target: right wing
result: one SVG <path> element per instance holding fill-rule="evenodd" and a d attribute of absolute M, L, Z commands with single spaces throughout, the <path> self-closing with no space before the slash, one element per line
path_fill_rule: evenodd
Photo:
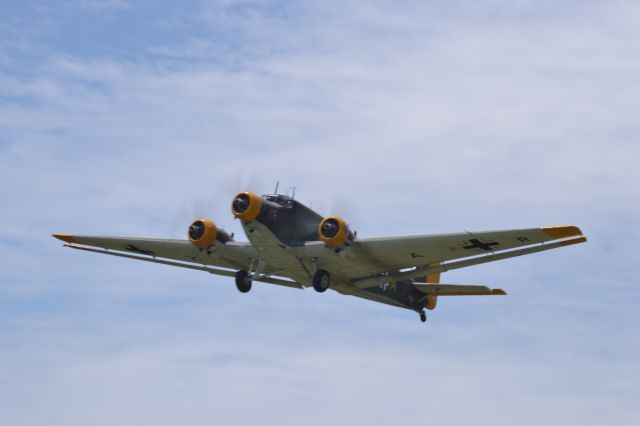
<path fill-rule="evenodd" d="M 53 234 L 54 237 L 66 242 L 68 247 L 81 250 L 168 265 L 205 271 L 214 274 L 228 276 L 235 276 L 236 269 L 248 270 L 252 259 L 257 257 L 255 249 L 250 243 L 236 242 L 231 241 L 225 244 L 216 244 L 209 250 L 201 250 L 187 240 L 89 236 L 84 236 L 61 234 Z M 268 276 L 270 271 L 267 267 L 264 272 L 267 276 L 257 277 L 253 280 L 297 288 L 303 288 L 299 284 L 293 281 Z"/>

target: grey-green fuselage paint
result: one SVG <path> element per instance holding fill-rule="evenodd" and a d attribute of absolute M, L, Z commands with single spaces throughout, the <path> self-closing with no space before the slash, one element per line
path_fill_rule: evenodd
<path fill-rule="evenodd" d="M 321 215 L 291 197 L 284 195 L 263 195 L 261 209 L 256 220 L 266 226 L 283 245 L 290 246 L 300 246 L 310 241 L 321 241 L 318 232 L 318 226 L 323 219 Z M 425 294 L 416 289 L 411 280 L 403 280 L 382 285 L 378 285 L 363 289 L 368 292 L 391 299 L 409 309 L 418 311 L 424 308 L 426 300 Z"/>

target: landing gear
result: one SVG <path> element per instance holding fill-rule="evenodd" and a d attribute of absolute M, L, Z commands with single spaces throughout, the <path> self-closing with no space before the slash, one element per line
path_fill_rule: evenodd
<path fill-rule="evenodd" d="M 419 311 L 419 313 L 421 322 L 426 322 L 427 318 L 426 314 L 424 310 L 423 310 Z"/>
<path fill-rule="evenodd" d="M 242 293 L 246 293 L 250 291 L 252 286 L 252 282 L 247 271 L 245 270 L 240 270 L 236 272 L 235 279 L 236 285 L 238 290 Z"/>
<path fill-rule="evenodd" d="M 313 285 L 314 289 L 318 292 L 324 292 L 329 288 L 330 284 L 330 274 L 325 270 L 319 269 L 314 273 L 313 278 Z"/>

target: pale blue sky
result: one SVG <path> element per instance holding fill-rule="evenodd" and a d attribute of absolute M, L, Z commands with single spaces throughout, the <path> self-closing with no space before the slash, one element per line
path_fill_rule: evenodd
<path fill-rule="evenodd" d="M 640 397 L 638 262 L 640 125 L 636 116 L 640 89 L 640 7 L 636 2 L 444 1 L 305 2 L 243 1 L 148 2 L 84 0 L 47 3 L 7 1 L 0 3 L 0 200 L 0 380 L 0 423 L 9 425 L 194 424 L 393 424 L 408 423 L 512 425 L 567 424 L 636 424 Z M 52 232 L 182 238 L 195 215 L 204 215 L 238 236 L 243 236 L 228 207 L 237 190 L 271 191 L 278 179 L 282 186 L 297 186 L 298 198 L 324 214 L 341 213 L 363 237 L 570 224 L 579 225 L 590 239 L 587 244 L 443 274 L 446 282 L 477 283 L 507 289 L 508 297 L 443 299 L 424 326 L 414 313 L 347 297 L 256 285 L 250 294 L 238 294 L 231 279 L 63 249 Z"/>

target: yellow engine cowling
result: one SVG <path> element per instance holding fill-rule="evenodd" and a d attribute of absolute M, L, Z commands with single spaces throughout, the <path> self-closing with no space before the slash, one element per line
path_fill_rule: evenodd
<path fill-rule="evenodd" d="M 344 220 L 337 216 L 330 216 L 321 221 L 318 227 L 318 234 L 327 247 L 334 248 L 341 248 L 350 245 L 354 239 L 354 235 L 350 230 L 348 226 Z"/>
<path fill-rule="evenodd" d="M 432 310 L 436 308 L 438 295 L 427 295 L 425 306 L 427 309 Z M 425 278 L 425 282 L 431 284 L 438 284 L 440 281 L 440 272 L 435 274 L 427 275 Z"/>
<path fill-rule="evenodd" d="M 190 225 L 188 233 L 190 242 L 202 249 L 206 249 L 212 246 L 218 238 L 218 230 L 214 222 L 203 218 L 198 218 Z"/>
<path fill-rule="evenodd" d="M 232 211 L 235 217 L 247 222 L 251 222 L 257 219 L 260 212 L 262 203 L 261 197 L 251 192 L 241 192 L 234 197 L 232 204 Z"/>

